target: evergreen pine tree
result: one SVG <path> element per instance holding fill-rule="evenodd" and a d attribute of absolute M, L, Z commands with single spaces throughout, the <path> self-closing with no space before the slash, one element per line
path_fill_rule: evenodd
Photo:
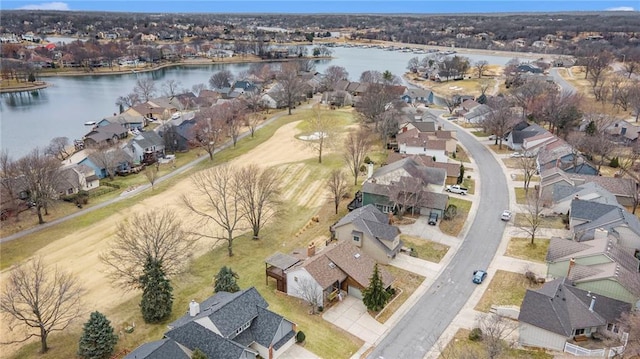
<path fill-rule="evenodd" d="M 208 359 L 208 358 L 204 352 L 203 352 L 198 348 L 197 348 L 193 351 L 191 359 Z"/>
<path fill-rule="evenodd" d="M 239 275 L 230 268 L 223 266 L 215 277 L 214 293 L 217 293 L 222 291 L 231 293 L 239 291 L 240 289 L 236 281 Z"/>
<path fill-rule="evenodd" d="M 384 285 L 379 275 L 378 266 L 377 263 L 374 267 L 374 271 L 372 276 L 370 279 L 370 283 L 368 288 L 366 288 L 362 291 L 363 295 L 363 301 L 368 310 L 376 312 L 380 310 L 385 306 L 391 295 L 390 293 L 385 290 Z"/>
<path fill-rule="evenodd" d="M 139 279 L 143 289 L 142 299 L 140 304 L 143 317 L 146 323 L 157 323 L 163 321 L 171 315 L 173 300 L 171 284 L 166 277 L 160 261 L 148 258 L 144 268 L 144 274 Z"/>
<path fill-rule="evenodd" d="M 83 333 L 79 343 L 78 355 L 85 359 L 99 359 L 110 358 L 113 352 L 118 339 L 118 338 L 115 334 L 110 322 L 102 313 L 96 311 L 91 313 L 90 318 L 84 325 Z"/>

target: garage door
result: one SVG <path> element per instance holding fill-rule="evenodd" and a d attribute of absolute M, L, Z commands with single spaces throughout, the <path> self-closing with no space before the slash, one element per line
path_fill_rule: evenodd
<path fill-rule="evenodd" d="M 358 299 L 362 299 L 362 292 L 357 288 L 352 286 L 348 286 L 348 294 Z"/>

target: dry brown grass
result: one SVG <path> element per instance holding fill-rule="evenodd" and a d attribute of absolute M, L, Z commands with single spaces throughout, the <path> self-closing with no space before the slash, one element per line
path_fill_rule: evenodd
<path fill-rule="evenodd" d="M 459 235 L 467 219 L 471 206 L 471 201 L 466 200 L 458 198 L 451 197 L 449 203 L 451 205 L 455 205 L 457 208 L 457 213 L 456 217 L 451 220 L 442 220 L 440 223 L 440 230 L 444 233 L 456 237 Z"/>
<path fill-rule="evenodd" d="M 533 285 L 525 278 L 524 273 L 517 273 L 500 270 L 499 269 L 490 281 L 488 286 L 482 297 L 474 309 L 483 312 L 488 312 L 492 305 L 511 305 L 520 306 L 527 289 L 539 288 L 541 285 Z"/>
<path fill-rule="evenodd" d="M 393 286 L 396 290 L 396 295 L 391 302 L 387 304 L 383 310 L 374 317 L 379 323 L 385 323 L 406 301 L 415 291 L 425 279 L 423 276 L 391 266 L 385 267 L 392 273 L 395 278 Z"/>
<path fill-rule="evenodd" d="M 464 354 L 470 357 L 474 357 L 485 358 L 481 355 L 486 351 L 481 341 L 473 341 L 469 340 L 470 329 L 459 329 L 455 334 L 451 341 L 447 345 L 438 359 L 456 358 L 460 357 Z M 495 359 L 552 359 L 553 355 L 547 353 L 541 350 L 530 349 L 518 349 L 508 348 Z M 504 346 L 508 346 L 506 342 Z"/>

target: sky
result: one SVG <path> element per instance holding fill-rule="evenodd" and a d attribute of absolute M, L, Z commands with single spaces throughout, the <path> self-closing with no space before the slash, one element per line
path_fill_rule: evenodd
<path fill-rule="evenodd" d="M 212 0 L 176 0 L 172 1 L 154 0 L 114 0 L 108 1 L 76 0 L 57 2 L 42 2 L 26 0 L 0 0 L 0 10 L 26 9 L 31 10 L 103 11 L 157 13 L 290 13 L 307 14 L 330 13 L 378 13 L 382 14 L 395 13 L 405 14 L 409 13 L 422 14 L 455 13 L 528 12 L 604 11 L 640 11 L 640 0 L 603 1 L 585 0 L 564 0 L 546 1 L 524 0 L 459 0 L 345 0 L 340 1 L 332 0 Z"/>

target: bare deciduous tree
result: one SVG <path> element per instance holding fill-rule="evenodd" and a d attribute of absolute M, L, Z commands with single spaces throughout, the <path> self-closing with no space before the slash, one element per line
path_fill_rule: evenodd
<path fill-rule="evenodd" d="M 289 116 L 293 107 L 303 99 L 303 91 L 305 84 L 301 77 L 298 74 L 298 66 L 294 63 L 289 62 L 287 63 L 282 63 L 280 71 L 276 74 L 276 80 L 279 87 L 276 96 L 280 100 L 287 106 Z"/>
<path fill-rule="evenodd" d="M 516 323 L 506 318 L 500 316 L 496 314 L 491 313 L 489 314 L 480 314 L 476 319 L 478 327 L 482 330 L 482 344 L 489 359 L 494 359 L 498 357 L 508 348 L 512 347 L 515 343 L 509 341 L 509 337 L 517 328 Z"/>
<path fill-rule="evenodd" d="M 344 67 L 332 65 L 327 68 L 324 72 L 325 76 L 323 80 L 323 84 L 326 89 L 330 91 L 333 90 L 335 85 L 340 81 L 344 80 L 348 80 L 349 75 Z"/>
<path fill-rule="evenodd" d="M 489 64 L 488 61 L 484 60 L 480 60 L 476 62 L 475 62 L 474 66 L 478 74 L 478 78 L 482 78 L 483 75 L 487 68 Z"/>
<path fill-rule="evenodd" d="M 41 258 L 35 258 L 12 270 L 6 281 L 6 286 L 0 299 L 0 311 L 7 317 L 10 330 L 12 330 L 17 326 L 26 326 L 24 338 L 14 342 L 23 342 L 33 337 L 40 338 L 41 347 L 40 352 L 45 353 L 48 349 L 47 339 L 52 332 L 65 330 L 73 321 L 82 315 L 81 298 L 83 291 L 75 278 L 71 275 L 57 269 L 51 270 L 47 269 Z"/>
<path fill-rule="evenodd" d="M 100 166 L 105 171 L 104 175 L 105 175 L 112 179 L 115 175 L 116 170 L 121 163 L 126 160 L 126 156 L 121 149 L 114 145 L 109 143 L 103 143 L 94 148 L 93 147 L 92 157 L 96 165 Z"/>
<path fill-rule="evenodd" d="M 322 291 L 316 282 L 306 277 L 300 277 L 296 283 L 297 287 L 297 292 L 303 300 L 307 302 L 311 308 L 311 314 L 316 314 L 318 308 L 322 303 Z"/>
<path fill-rule="evenodd" d="M 334 144 L 338 134 L 335 121 L 331 118 L 329 113 L 320 109 L 320 105 L 316 105 L 313 109 L 313 114 L 307 120 L 307 121 L 312 138 L 304 142 L 305 144 L 318 154 L 318 163 L 322 163 L 322 158 L 323 152 Z"/>
<path fill-rule="evenodd" d="M 636 310 L 635 311 L 629 312 L 623 314 L 618 322 L 622 330 L 628 333 L 628 339 L 624 353 L 624 358 L 634 358 L 640 356 L 640 311 Z"/>
<path fill-rule="evenodd" d="M 460 105 L 459 95 L 458 94 L 454 94 L 454 95 L 446 97 L 443 98 L 444 103 L 447 108 L 449 112 L 449 114 L 452 114 L 456 107 Z"/>
<path fill-rule="evenodd" d="M 494 98 L 489 101 L 488 105 L 492 110 L 487 114 L 482 122 L 482 125 L 486 132 L 490 133 L 496 136 L 499 149 L 502 149 L 502 142 L 504 137 L 512 128 L 515 122 L 511 110 L 511 105 L 508 100 L 501 98 Z"/>
<path fill-rule="evenodd" d="M 277 207 L 279 203 L 281 175 L 275 168 L 268 168 L 264 169 L 254 165 L 250 165 L 239 170 L 237 174 L 238 190 L 238 197 L 242 211 L 244 214 L 252 229 L 254 240 L 258 240 L 260 230 L 273 218 L 277 215 Z"/>
<path fill-rule="evenodd" d="M 119 223 L 116 230 L 116 238 L 108 250 L 100 255 L 100 260 L 107 266 L 111 280 L 126 289 L 136 289 L 140 287 L 139 281 L 144 272 L 144 266 L 149 258 L 162 263 L 162 268 L 167 276 L 172 276 L 182 272 L 186 266 L 191 255 L 191 250 L 198 237 L 183 229 L 180 219 L 171 211 L 166 209 L 139 214 L 134 214 L 131 218 Z"/>
<path fill-rule="evenodd" d="M 182 199 L 186 207 L 201 219 L 203 225 L 214 224 L 222 229 L 223 234 L 219 234 L 217 228 L 211 233 L 205 233 L 201 230 L 194 233 L 204 237 L 215 239 L 216 243 L 226 240 L 229 257 L 233 256 L 232 246 L 234 238 L 234 232 L 239 229 L 245 216 L 240 203 L 237 177 L 233 168 L 226 164 L 193 174 L 192 179 L 198 199 L 184 195 Z"/>
<path fill-rule="evenodd" d="M 610 52 L 606 51 L 599 51 L 592 56 L 587 59 L 588 63 L 587 71 L 586 75 L 590 83 L 597 101 L 601 100 L 601 97 L 596 90 L 600 84 L 604 77 L 605 72 L 609 67 L 613 59 L 613 57 Z"/>
<path fill-rule="evenodd" d="M 4 149 L 0 151 L 0 196 L 7 205 L 9 210 L 15 214 L 15 221 L 19 222 L 19 215 L 20 211 L 18 207 L 18 197 L 19 186 L 17 180 L 19 175 L 16 162 L 12 159 L 7 150 Z"/>
<path fill-rule="evenodd" d="M 525 194 L 528 194 L 528 192 L 532 178 L 536 174 L 537 170 L 537 166 L 536 159 L 526 152 L 525 155 L 519 158 L 518 162 L 520 167 L 518 168 L 522 170 L 524 177 L 524 184 Z"/>
<path fill-rule="evenodd" d="M 358 176 L 360 172 L 360 167 L 363 165 L 366 154 L 371 149 L 371 138 L 368 132 L 363 129 L 360 129 L 349 133 L 345 141 L 345 152 L 343 153 L 343 157 L 352 174 L 354 175 L 354 185 L 358 185 Z"/>
<path fill-rule="evenodd" d="M 331 197 L 334 203 L 335 209 L 335 214 L 338 214 L 339 206 L 340 202 L 348 193 L 349 188 L 348 187 L 345 175 L 341 170 L 335 168 L 331 173 L 327 184 L 331 194 Z"/>
<path fill-rule="evenodd" d="M 210 160 L 213 160 L 213 155 L 223 141 L 225 136 L 226 124 L 224 119 L 220 118 L 216 110 L 212 107 L 201 110 L 197 115 L 196 123 L 192 129 L 194 135 L 193 144 L 202 148 L 208 153 Z"/>
<path fill-rule="evenodd" d="M 42 211 L 44 210 L 44 214 L 48 214 L 48 206 L 51 205 L 54 199 L 57 195 L 57 186 L 61 179 L 59 161 L 50 156 L 43 155 L 39 148 L 36 148 L 27 155 L 19 159 L 16 163 L 16 171 L 22 178 L 24 188 L 28 194 L 29 200 L 35 208 L 38 218 L 39 224 L 45 224 Z"/>
<path fill-rule="evenodd" d="M 150 166 L 146 166 L 144 170 L 144 174 L 151 186 L 152 190 L 154 189 L 154 185 L 157 180 L 159 177 L 159 162 L 154 163 L 156 164 Z"/>
<path fill-rule="evenodd" d="M 156 86 L 154 80 L 145 78 L 141 78 L 136 81 L 136 85 L 134 87 L 134 93 L 143 101 L 141 102 L 146 102 L 150 100 L 155 94 L 156 90 Z"/>
<path fill-rule="evenodd" d="M 226 87 L 230 87 L 233 80 L 233 74 L 228 70 L 222 70 L 215 73 L 210 77 L 209 82 L 211 88 L 216 89 L 220 89 Z"/>
<path fill-rule="evenodd" d="M 370 84 L 381 84 L 383 81 L 383 77 L 381 72 L 374 70 L 369 70 L 362 72 L 359 81 L 362 82 Z"/>
<path fill-rule="evenodd" d="M 537 191 L 532 191 L 527 194 L 526 204 L 523 206 L 524 212 L 520 216 L 516 216 L 516 225 L 519 230 L 526 234 L 531 239 L 530 244 L 535 246 L 535 239 L 543 224 L 543 217 L 541 216 L 543 209 L 543 202 Z M 518 217 L 522 218 L 518 221 Z"/>
<path fill-rule="evenodd" d="M 199 84 L 194 84 L 192 87 L 192 92 L 193 92 L 195 96 L 199 96 L 199 95 L 201 91 L 206 89 L 206 85 L 203 83 L 197 83 Z"/>
<path fill-rule="evenodd" d="M 180 90 L 181 84 L 181 82 L 177 80 L 173 79 L 169 79 L 165 81 L 164 81 L 161 86 L 163 90 L 164 95 L 168 97 L 172 97 L 178 94 Z"/>
<path fill-rule="evenodd" d="M 56 137 L 51 140 L 49 144 L 45 149 L 45 154 L 53 156 L 62 161 L 67 158 L 71 155 L 68 151 L 70 147 L 70 140 L 66 137 Z"/>
<path fill-rule="evenodd" d="M 411 208 L 412 214 L 414 213 L 422 199 L 423 191 L 423 184 L 421 179 L 402 176 L 388 186 L 388 197 L 390 201 L 392 201 L 399 217 L 403 216 L 407 209 Z"/>

